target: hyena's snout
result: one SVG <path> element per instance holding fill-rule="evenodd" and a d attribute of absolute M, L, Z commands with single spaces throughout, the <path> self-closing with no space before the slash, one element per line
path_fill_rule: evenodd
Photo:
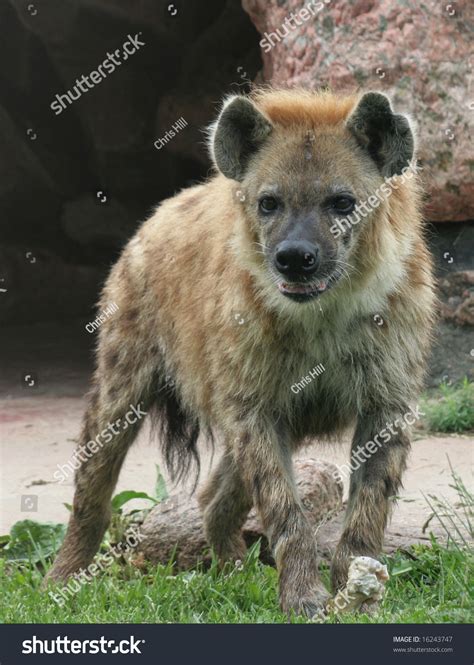
<path fill-rule="evenodd" d="M 306 302 L 318 296 L 326 290 L 328 283 L 326 279 L 320 277 L 322 265 L 322 250 L 319 244 L 306 239 L 291 240 L 287 239 L 279 243 L 275 249 L 273 260 L 274 267 L 282 278 L 278 280 L 278 288 L 281 294 L 290 299 L 297 302 Z"/>
<path fill-rule="evenodd" d="M 274 258 L 274 264 L 279 273 L 293 281 L 303 280 L 315 274 L 319 268 L 320 260 L 320 250 L 319 246 L 307 240 L 286 240 L 278 244 L 275 251 Z"/>

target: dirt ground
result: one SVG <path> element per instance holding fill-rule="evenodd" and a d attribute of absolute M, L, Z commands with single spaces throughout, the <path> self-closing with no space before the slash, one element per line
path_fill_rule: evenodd
<path fill-rule="evenodd" d="M 67 520 L 67 511 L 63 504 L 72 502 L 73 486 L 71 477 L 59 484 L 53 476 L 57 468 L 69 460 L 74 450 L 74 438 L 79 431 L 85 401 L 79 397 L 62 397 L 36 396 L 1 401 L 2 441 L 0 533 L 6 533 L 15 521 L 28 518 L 40 521 L 62 522 Z M 413 541 L 423 540 L 428 536 L 420 531 L 430 511 L 422 494 L 434 494 L 452 499 L 456 498 L 452 488 L 447 455 L 456 470 L 468 481 L 469 467 L 472 460 L 473 440 L 466 437 L 428 437 L 414 442 L 400 500 L 395 508 L 387 539 L 388 548 L 398 545 L 403 546 Z M 156 472 L 155 463 L 161 463 L 157 442 L 150 441 L 150 433 L 145 426 L 129 454 L 121 474 L 117 491 L 128 489 L 153 493 Z M 349 455 L 349 440 L 340 447 L 313 445 L 302 452 L 301 457 L 318 457 L 340 464 L 347 462 Z M 211 458 L 209 451 L 203 450 L 203 478 L 207 475 Z M 439 530 L 433 522 L 429 527 Z"/>
<path fill-rule="evenodd" d="M 17 520 L 29 518 L 39 521 L 65 522 L 69 514 L 63 504 L 72 502 L 73 486 L 71 476 L 61 485 L 53 477 L 58 465 L 67 463 L 73 452 L 85 404 L 84 397 L 91 366 L 90 358 L 91 340 L 82 326 L 66 327 L 52 336 L 48 326 L 36 328 L 34 343 L 27 343 L 25 330 L 9 331 L 10 355 L 2 361 L 0 414 L 0 534 L 6 533 Z M 467 483 L 471 483 L 474 439 L 464 436 L 436 436 L 424 437 L 418 433 L 415 437 L 400 499 L 395 507 L 386 540 L 386 550 L 429 538 L 421 529 L 431 512 L 422 494 L 435 494 L 455 501 L 456 496 L 451 484 L 448 458 Z M 153 493 L 157 463 L 162 467 L 157 441 L 150 441 L 150 432 L 145 426 L 127 458 L 119 480 L 117 491 L 128 489 Z M 301 457 L 319 457 L 340 465 L 348 461 L 349 440 L 339 447 L 314 445 L 302 452 Z M 211 459 L 210 451 L 203 449 L 202 478 L 207 475 Z M 443 535 L 433 520 L 429 527 L 438 534 Z"/>

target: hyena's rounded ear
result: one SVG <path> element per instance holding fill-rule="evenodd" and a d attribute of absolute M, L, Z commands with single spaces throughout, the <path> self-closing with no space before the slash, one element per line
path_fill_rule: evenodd
<path fill-rule="evenodd" d="M 400 174 L 413 158 L 415 147 L 414 133 L 406 116 L 393 113 L 390 101 L 384 94 L 376 92 L 368 92 L 363 95 L 355 109 L 349 117 L 346 126 L 375 162 L 384 177 L 389 177 Z"/>
<path fill-rule="evenodd" d="M 226 101 L 216 122 L 209 129 L 209 147 L 211 156 L 217 168 L 228 178 L 241 181 L 247 168 L 249 160 L 253 154 L 259 150 L 271 132 L 273 127 L 269 120 L 262 114 L 250 100 L 242 96 L 234 96 Z"/>

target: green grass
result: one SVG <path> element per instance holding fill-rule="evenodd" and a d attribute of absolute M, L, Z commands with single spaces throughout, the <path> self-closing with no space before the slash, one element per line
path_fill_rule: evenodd
<path fill-rule="evenodd" d="M 43 575 L 33 566 L 0 560 L 0 585 L 2 596 L 0 622 L 13 623 L 57 622 L 62 623 L 130 622 L 147 623 L 285 623 L 289 619 L 278 610 L 276 570 L 258 561 L 258 551 L 253 548 L 240 570 L 234 567 L 220 572 L 214 563 L 208 571 L 196 570 L 174 575 L 171 566 L 150 567 L 146 572 L 128 564 L 114 563 L 104 574 L 85 585 L 61 607 L 39 589 Z M 472 552 L 454 547 L 444 548 L 434 541 L 431 546 L 417 546 L 383 559 L 389 569 L 390 577 L 384 599 L 374 615 L 354 614 L 327 617 L 329 622 L 360 623 L 467 623 L 472 621 L 474 564 Z M 328 571 L 326 567 L 322 571 L 324 580 L 328 580 Z M 306 623 L 306 619 L 294 617 L 293 622 Z"/>
<path fill-rule="evenodd" d="M 278 610 L 277 570 L 260 562 L 258 544 L 250 549 L 244 562 L 239 567 L 228 565 L 222 572 L 214 560 L 209 569 L 200 568 L 175 574 L 172 566 L 151 566 L 140 559 L 121 555 L 90 581 L 82 585 L 77 592 L 68 594 L 61 606 L 46 592 L 40 590 L 41 582 L 64 536 L 65 525 L 47 525 L 25 520 L 14 524 L 9 535 L 0 537 L 0 623 L 11 623 L 286 623 L 289 619 Z M 458 497 L 455 505 L 432 495 L 425 497 L 432 511 L 431 519 L 439 520 L 447 536 L 446 546 L 431 538 L 431 545 L 417 545 L 382 559 L 388 568 L 390 576 L 384 598 L 375 612 L 369 615 L 360 613 L 327 616 L 326 621 L 333 623 L 468 623 L 473 621 L 474 589 L 474 552 L 471 545 L 474 534 L 474 495 L 452 468 L 453 487 Z M 102 545 L 102 554 L 115 548 L 138 514 L 123 512 L 123 506 L 139 494 L 154 504 L 167 495 L 160 471 L 154 497 L 144 497 L 142 493 L 122 492 L 114 498 L 112 524 Z M 328 588 L 329 569 L 322 564 L 321 575 Z M 306 618 L 292 617 L 291 622 L 306 623 Z M 51 585 L 49 591 L 58 594 L 60 587 Z"/>
<path fill-rule="evenodd" d="M 436 432 L 451 433 L 459 433 L 474 430 L 474 385 L 466 377 L 463 381 L 455 385 L 441 384 L 439 392 L 424 399 L 422 409 L 425 414 L 425 421 L 429 430 Z"/>

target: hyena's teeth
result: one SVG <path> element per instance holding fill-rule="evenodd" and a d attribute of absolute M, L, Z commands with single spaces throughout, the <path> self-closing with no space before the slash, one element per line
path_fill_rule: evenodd
<path fill-rule="evenodd" d="M 317 281 L 319 282 L 308 283 L 310 284 L 292 283 L 288 283 L 282 282 L 278 285 L 280 291 L 297 294 L 308 294 L 313 293 L 317 291 L 320 292 L 324 291 L 327 287 L 327 281 Z"/>
<path fill-rule="evenodd" d="M 306 284 L 284 283 L 284 282 L 279 285 L 280 290 L 288 293 L 301 294 L 305 294 L 315 290 L 316 288 L 315 286 L 305 285 Z"/>

